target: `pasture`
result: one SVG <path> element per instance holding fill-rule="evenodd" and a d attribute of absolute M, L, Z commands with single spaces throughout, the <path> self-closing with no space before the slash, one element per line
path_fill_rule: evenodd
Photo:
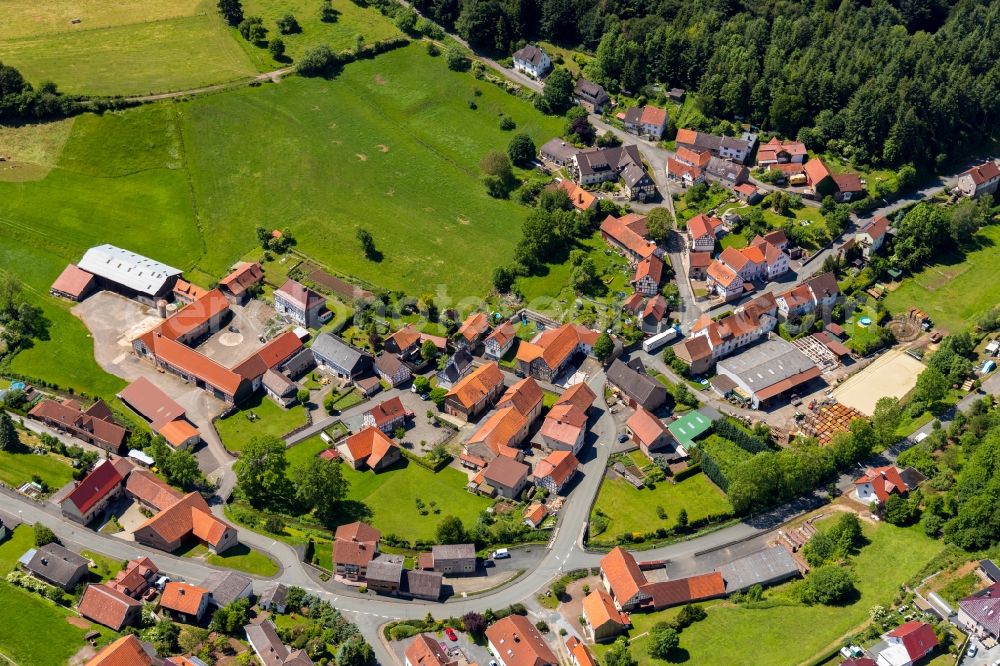
<path fill-rule="evenodd" d="M 541 115 L 531 105 L 467 74 L 448 71 L 443 59 L 427 57 L 420 45 L 414 45 L 352 64 L 331 81 L 290 78 L 279 84 L 198 98 L 180 108 L 187 162 L 202 224 L 212 238 L 228 241 L 209 243 L 199 267 L 216 275 L 255 243 L 252 229 L 258 224 L 289 227 L 305 252 L 335 269 L 389 289 L 436 293 L 440 287 L 451 298 L 486 294 L 493 268 L 510 260 L 527 209 L 512 202 L 490 199 L 481 183 L 478 162 L 489 149 L 505 149 L 512 133 L 499 130 L 499 114 L 506 113 L 539 144 L 559 132 L 562 121 Z M 382 261 L 365 260 L 354 234 L 360 227 L 371 232 Z M 467 100 L 475 100 L 477 109 L 470 109 Z"/>
<path fill-rule="evenodd" d="M 152 3 L 129 0 L 119 3 L 104 3 L 93 0 L 77 3 L 61 0 L 47 3 L 44 8 L 25 0 L 14 0 L 4 6 L 4 25 L 0 27 L 0 50 L 6 63 L 16 66 L 34 85 L 46 80 L 54 80 L 62 91 L 77 94 L 104 95 L 132 95 L 179 90 L 246 78 L 257 72 L 253 64 L 210 0 L 182 0 L 170 3 Z"/>
<path fill-rule="evenodd" d="M 94 361 L 92 344 L 84 324 L 70 313 L 70 303 L 48 296 L 48 288 L 68 262 L 78 260 L 86 248 L 110 241 L 184 268 L 190 267 L 199 255 L 203 244 L 191 212 L 193 204 L 180 160 L 181 150 L 171 108 L 163 104 L 105 116 L 86 115 L 76 119 L 62 147 L 40 145 L 45 133 L 31 127 L 12 130 L 26 154 L 35 149 L 53 168 L 40 181 L 0 182 L 0 270 L 17 274 L 50 321 L 49 340 L 36 341 L 33 347 L 18 354 L 11 363 L 12 371 L 109 398 L 124 386 L 124 382 L 103 372 Z M 56 132 L 64 131 L 65 123 L 56 123 Z"/>
<path fill-rule="evenodd" d="M 973 325 L 984 312 L 1000 302 L 1000 284 L 994 279 L 998 257 L 1000 253 L 1000 226 L 985 226 L 976 235 L 977 248 L 962 255 L 954 254 L 937 257 L 938 262 L 903 280 L 899 286 L 886 297 L 885 305 L 894 314 L 904 314 L 909 307 L 919 308 L 930 316 L 937 326 L 953 333 Z"/>

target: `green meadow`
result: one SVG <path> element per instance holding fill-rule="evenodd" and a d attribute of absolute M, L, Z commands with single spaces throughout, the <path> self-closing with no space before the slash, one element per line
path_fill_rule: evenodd
<path fill-rule="evenodd" d="M 115 2 L 52 0 L 40 7 L 39 3 L 22 0 L 7 0 L 4 4 L 4 21 L 0 28 L 0 52 L 5 63 L 15 66 L 32 82 L 55 81 L 61 90 L 76 94 L 105 95 L 131 95 L 180 90 L 246 78 L 256 73 L 254 64 L 239 43 L 238 38 L 218 14 L 212 0 L 180 0 L 176 2 L 154 3 L 126 0 Z"/>

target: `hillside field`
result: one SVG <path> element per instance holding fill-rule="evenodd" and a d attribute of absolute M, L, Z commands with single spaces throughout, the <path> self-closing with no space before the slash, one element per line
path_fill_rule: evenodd
<path fill-rule="evenodd" d="M 212 0 L 180 0 L 163 4 L 126 0 L 119 2 L 48 0 L 43 5 L 23 0 L 4 1 L 4 20 L 0 25 L 0 53 L 4 62 L 17 67 L 34 85 L 46 80 L 54 80 L 62 91 L 77 94 L 106 95 L 130 95 L 179 90 L 248 77 L 257 71 L 238 41 L 238 37 L 219 16 Z"/>
<path fill-rule="evenodd" d="M 939 263 L 927 267 L 911 277 L 905 278 L 899 287 L 886 297 L 885 303 L 890 312 L 903 315 L 909 307 L 916 307 L 926 312 L 939 327 L 953 333 L 974 325 L 981 315 L 1000 301 L 1000 284 L 995 279 L 997 262 L 1000 255 L 1000 226 L 985 226 L 976 234 L 977 248 L 968 252 L 964 256 L 950 255 L 937 257 Z"/>
<path fill-rule="evenodd" d="M 10 370 L 109 398 L 124 385 L 97 367 L 85 327 L 69 311 L 71 304 L 48 296 L 48 288 L 69 261 L 77 261 L 87 248 L 108 241 L 202 276 L 221 277 L 231 264 L 256 246 L 254 226 L 290 227 L 304 252 L 338 272 L 354 275 L 382 287 L 411 293 L 440 292 L 453 299 L 487 294 L 493 267 L 508 262 L 529 209 L 513 202 L 490 199 L 480 181 L 478 161 L 490 149 L 505 149 L 512 133 L 499 130 L 499 113 L 510 115 L 538 144 L 559 133 L 562 120 L 541 115 L 529 104 L 467 74 L 449 71 L 442 58 L 430 58 L 418 44 L 350 65 L 333 81 L 290 77 L 281 83 L 204 96 L 188 102 L 165 102 L 99 116 L 89 114 L 54 126 L 57 136 L 26 127 L 0 133 L 0 151 L 14 145 L 18 159 L 36 165 L 38 171 L 9 170 L 0 181 L 0 270 L 16 273 L 39 300 L 51 322 L 50 337 L 15 357 Z M 359 226 L 370 230 L 384 259 L 378 263 L 365 260 L 354 236 Z"/>

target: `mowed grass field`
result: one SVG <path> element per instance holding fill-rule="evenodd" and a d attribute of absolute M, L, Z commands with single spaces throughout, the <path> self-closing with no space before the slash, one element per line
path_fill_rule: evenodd
<path fill-rule="evenodd" d="M 916 307 L 926 312 L 939 327 L 953 333 L 973 325 L 983 313 L 1000 302 L 1000 283 L 995 279 L 997 262 L 1000 258 L 1000 225 L 983 227 L 977 234 L 978 248 L 967 253 L 964 257 L 956 256 L 942 257 L 940 263 L 928 267 L 911 277 L 905 278 L 897 289 L 888 294 L 885 301 L 886 306 L 893 314 L 904 314 L 909 307 Z"/>
<path fill-rule="evenodd" d="M 235 259 L 234 246 L 240 242 L 244 252 L 253 246 L 255 225 L 289 226 L 304 251 L 335 269 L 390 289 L 437 293 L 440 284 L 452 298 L 487 293 L 493 267 L 509 261 L 528 208 L 489 197 L 480 181 L 479 160 L 491 149 L 505 150 L 513 133 L 499 130 L 499 114 L 506 113 L 539 144 L 559 133 L 562 121 L 539 114 L 532 106 L 466 74 L 448 71 L 443 58 L 430 58 L 418 44 L 371 59 L 351 64 L 333 81 L 292 78 L 279 84 L 198 98 L 180 108 L 189 168 L 201 220 L 210 240 L 201 268 L 217 274 Z M 366 261 L 355 238 L 358 228 L 367 228 L 383 258 L 381 262 Z M 474 98 L 478 108 L 472 111 L 466 102 Z"/>
<path fill-rule="evenodd" d="M 5 451 L 0 451 L 0 481 L 16 488 L 24 483 L 32 481 L 34 475 L 38 475 L 53 491 L 58 489 L 72 480 L 72 467 L 62 460 L 52 455 L 39 455 L 31 453 L 13 453 Z"/>
<path fill-rule="evenodd" d="M 95 95 L 131 95 L 179 90 L 245 78 L 257 72 L 256 68 L 210 0 L 181 0 L 164 4 L 130 0 L 115 2 L 52 0 L 41 5 L 23 0 L 4 1 L 4 20 L 0 26 L 0 52 L 5 63 L 15 66 L 34 84 L 50 79 L 66 92 Z"/>
<path fill-rule="evenodd" d="M 260 392 L 228 417 L 215 421 L 215 427 L 226 448 L 234 452 L 241 452 L 253 437 L 269 435 L 280 437 L 306 423 L 306 413 L 303 405 L 297 404 L 287 409 L 282 408 L 264 394 Z M 250 412 L 257 416 L 256 421 L 248 418 Z"/>
<path fill-rule="evenodd" d="M 67 620 L 71 618 L 81 619 L 76 614 L 47 600 L 0 580 L 0 625 L 3 629 L 0 633 L 0 654 L 20 666 L 61 666 L 67 663 L 76 652 L 85 645 L 84 636 L 89 630 L 97 630 L 102 634 L 101 643 L 107 642 L 118 635 L 105 628 L 90 624 L 85 628 L 73 626 Z M 17 559 L 29 548 L 33 546 L 32 528 L 26 524 L 16 528 L 13 536 L 0 544 L 0 579 L 13 569 Z"/>
<path fill-rule="evenodd" d="M 654 489 L 637 489 L 621 478 L 604 478 L 594 509 L 601 511 L 610 519 L 608 529 L 597 537 L 602 541 L 609 541 L 620 534 L 637 532 L 644 533 L 661 527 L 668 528 L 673 527 L 682 508 L 686 510 L 690 521 L 698 520 L 708 516 L 732 512 L 732 507 L 726 497 L 704 474 L 698 473 L 675 484 L 664 481 L 656 484 Z M 659 505 L 667 514 L 666 520 L 660 520 L 656 510 Z"/>
<path fill-rule="evenodd" d="M 337 13 L 337 21 L 325 22 L 320 20 L 319 12 L 320 4 L 315 0 L 243 0 L 244 15 L 261 16 L 270 38 L 280 36 L 286 46 L 285 56 L 295 62 L 312 46 L 325 44 L 335 51 L 353 48 L 356 43 L 356 36 L 361 35 L 367 44 L 403 35 L 393 22 L 374 8 L 363 7 L 350 0 L 329 0 L 329 4 Z M 272 58 L 269 51 L 241 41 L 252 62 L 262 71 L 270 71 L 288 64 L 287 60 L 277 61 Z M 292 14 L 302 28 L 301 32 L 281 36 L 276 27 L 276 21 L 288 13 Z"/>
<path fill-rule="evenodd" d="M 869 609 L 876 604 L 888 605 L 901 585 L 942 549 L 943 544 L 924 535 L 919 526 L 903 528 L 881 523 L 877 528 L 865 524 L 864 531 L 870 542 L 853 561 L 852 568 L 860 594 L 857 600 L 845 606 L 807 606 L 791 599 L 788 593 L 790 584 L 767 591 L 762 606 L 755 608 L 719 601 L 702 604 L 708 614 L 707 618 L 683 630 L 679 646 L 688 653 L 687 663 L 711 666 L 728 666 L 734 664 L 753 664 L 757 666 L 784 666 L 806 662 L 837 646 L 839 641 L 856 632 L 869 618 Z M 635 614 L 632 618 L 635 626 L 630 635 L 638 636 L 656 623 L 671 618 L 678 609 L 651 614 Z M 641 666 L 663 664 L 648 656 L 648 636 L 632 640 L 631 651 Z M 607 646 L 598 646 L 595 651 L 600 657 L 607 650 Z"/>
<path fill-rule="evenodd" d="M 491 500 L 465 491 L 467 476 L 459 471 L 448 466 L 436 473 L 418 465 L 405 463 L 405 459 L 391 469 L 377 474 L 371 471 L 354 471 L 347 465 L 342 465 L 343 474 L 350 484 L 347 499 L 361 501 L 371 509 L 375 515 L 368 521 L 385 534 L 394 534 L 409 541 L 435 539 L 437 526 L 446 515 L 458 516 L 467 528 L 471 528 L 481 512 L 491 505 Z M 417 498 L 423 501 L 427 516 L 422 516 L 416 505 Z M 436 501 L 436 507 L 429 506 L 431 501 Z M 440 509 L 440 513 L 434 514 L 434 508 Z"/>

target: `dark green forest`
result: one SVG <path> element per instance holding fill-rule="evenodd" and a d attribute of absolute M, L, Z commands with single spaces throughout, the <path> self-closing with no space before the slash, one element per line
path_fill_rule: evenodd
<path fill-rule="evenodd" d="M 415 6 L 484 51 L 505 56 L 526 42 L 540 39 L 597 54 L 584 73 L 612 91 L 642 92 L 647 85 L 660 84 L 696 92 L 696 102 L 707 117 L 749 121 L 765 129 L 804 140 L 814 150 L 829 151 L 859 163 L 894 166 L 912 162 L 929 170 L 985 145 L 1000 116 L 1000 3 L 977 0 L 842 0 L 780 0 L 762 3 L 737 0 L 415 0 Z"/>

